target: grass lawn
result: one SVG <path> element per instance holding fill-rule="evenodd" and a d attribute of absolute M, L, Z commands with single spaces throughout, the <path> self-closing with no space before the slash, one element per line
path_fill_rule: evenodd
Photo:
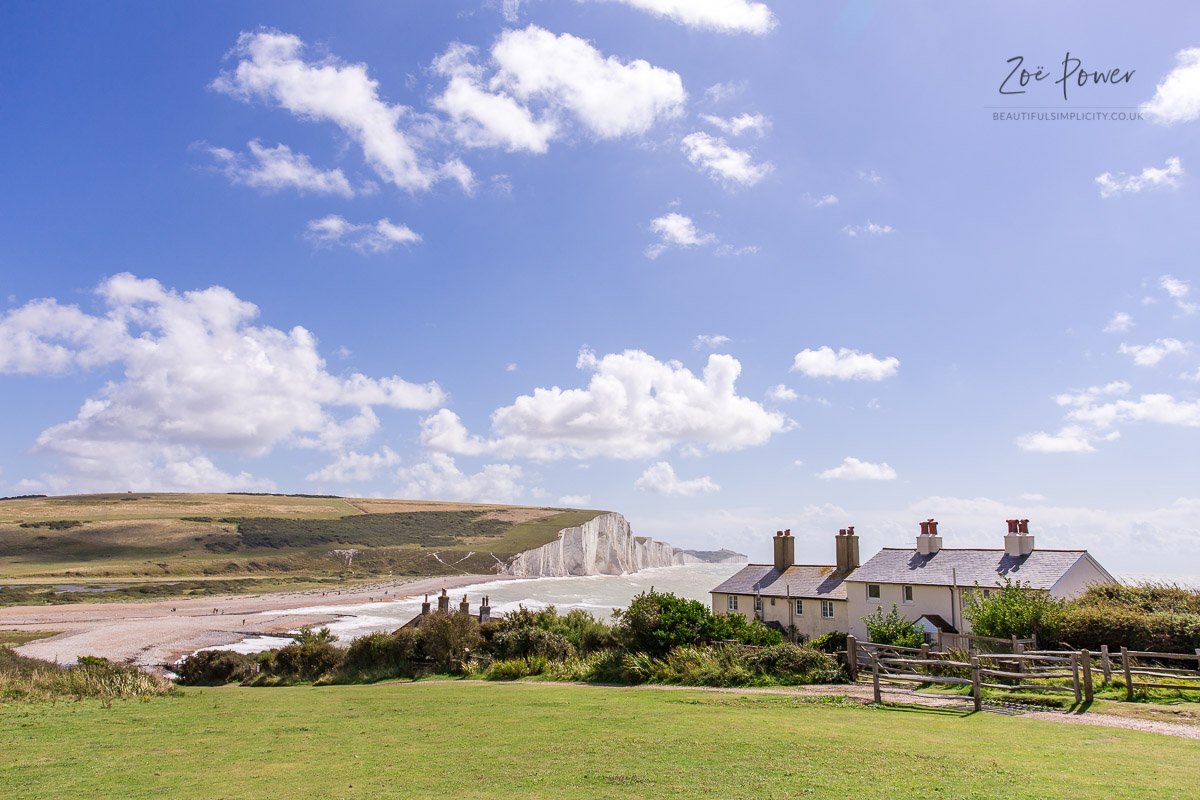
<path fill-rule="evenodd" d="M 910 797 L 983 798 L 1195 798 L 1200 755 L 1196 742 L 1140 733 L 931 709 L 877 709 L 793 697 L 566 686 L 454 682 L 331 687 L 189 689 L 178 696 L 143 702 L 0 705 L 0 786 L 6 799 L 71 797 L 172 798 L 685 798 Z"/>

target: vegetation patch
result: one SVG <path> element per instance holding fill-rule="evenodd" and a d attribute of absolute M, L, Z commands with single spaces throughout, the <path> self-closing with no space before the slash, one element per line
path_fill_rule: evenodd
<path fill-rule="evenodd" d="M 101 658 L 85 657 L 76 666 L 64 667 L 47 661 L 20 656 L 8 647 L 0 648 L 0 702 L 29 701 L 80 700 L 87 698 L 97 698 L 108 704 L 117 699 L 142 698 L 170 694 L 174 689 L 170 681 L 127 665 L 113 663 Z"/>

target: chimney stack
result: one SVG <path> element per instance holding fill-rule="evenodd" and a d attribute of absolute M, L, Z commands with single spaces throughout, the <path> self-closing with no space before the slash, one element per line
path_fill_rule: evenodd
<path fill-rule="evenodd" d="M 790 529 L 783 531 L 777 531 L 774 541 L 774 566 L 777 571 L 782 572 L 791 567 L 794 563 L 795 540 L 791 534 Z"/>
<path fill-rule="evenodd" d="M 1006 555 L 1014 558 L 1028 555 L 1034 551 L 1034 537 L 1029 532 L 1029 519 L 1020 520 L 1007 520 L 1008 531 L 1005 537 L 1005 551 Z"/>
<path fill-rule="evenodd" d="M 479 609 L 478 616 L 478 620 L 481 624 L 489 622 L 491 613 L 490 600 L 490 596 L 483 596 Z"/>
<path fill-rule="evenodd" d="M 942 538 L 937 531 L 937 521 L 933 519 L 929 519 L 920 523 L 921 532 L 917 538 L 917 552 L 922 555 L 933 555 L 940 551 L 942 544 Z"/>
<path fill-rule="evenodd" d="M 465 593 L 459 605 L 459 612 L 465 615 L 470 615 L 468 598 Z"/>
<path fill-rule="evenodd" d="M 429 616 L 431 609 L 431 605 L 428 599 L 428 594 L 424 595 L 424 600 L 421 607 L 421 616 Z"/>
<path fill-rule="evenodd" d="M 840 529 L 836 541 L 836 572 L 840 575 L 846 575 L 860 567 L 859 544 L 859 537 L 855 534 L 853 525 L 844 529 Z"/>
<path fill-rule="evenodd" d="M 438 598 L 438 613 L 449 613 L 449 607 L 450 601 L 445 588 L 443 588 Z"/>

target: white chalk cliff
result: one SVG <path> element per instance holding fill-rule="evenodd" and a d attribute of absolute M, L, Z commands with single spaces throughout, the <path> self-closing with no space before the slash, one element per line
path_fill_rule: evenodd
<path fill-rule="evenodd" d="M 619 513 L 600 514 L 583 525 L 562 529 L 555 541 L 517 555 L 500 572 L 519 577 L 577 576 L 582 575 L 616 575 L 636 572 L 642 569 L 692 563 L 707 563 L 702 556 L 693 555 L 699 551 L 678 551 L 669 544 L 644 537 L 635 537 L 627 520 Z M 745 562 L 745 556 L 721 550 L 722 557 L 727 553 Z"/>

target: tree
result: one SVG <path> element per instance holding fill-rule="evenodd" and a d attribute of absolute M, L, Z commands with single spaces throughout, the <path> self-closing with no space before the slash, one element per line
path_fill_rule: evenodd
<path fill-rule="evenodd" d="M 862 619 L 868 631 L 870 641 L 879 644 L 915 648 L 920 647 L 924 642 L 924 633 L 916 623 L 909 620 L 900 613 L 897 605 L 893 604 L 890 612 L 885 615 L 881 606 Z"/>
<path fill-rule="evenodd" d="M 1046 635 L 1057 629 L 1063 610 L 1063 603 L 1045 591 L 1032 589 L 1028 583 L 1014 582 L 1007 580 L 991 591 L 986 598 L 976 584 L 976 591 L 967 594 L 964 603 L 963 615 L 976 635 L 1000 638 L 1024 638 L 1032 636 L 1041 640 L 1054 638 Z"/>
<path fill-rule="evenodd" d="M 768 629 L 756 620 L 752 622 L 737 614 L 716 616 L 701 602 L 678 597 L 670 593 L 661 593 L 652 591 L 637 595 L 627 609 L 616 613 L 618 622 L 614 632 L 619 642 L 629 651 L 661 656 L 676 647 L 725 640 L 734 640 L 745 644 L 764 645 L 777 644 L 782 641 L 781 633 Z"/>
<path fill-rule="evenodd" d="M 428 616 L 421 624 L 422 643 L 425 654 L 429 657 L 441 668 L 453 673 L 460 672 L 469 654 L 479 649 L 482 642 L 479 624 L 473 616 L 460 613 L 437 612 Z"/>

